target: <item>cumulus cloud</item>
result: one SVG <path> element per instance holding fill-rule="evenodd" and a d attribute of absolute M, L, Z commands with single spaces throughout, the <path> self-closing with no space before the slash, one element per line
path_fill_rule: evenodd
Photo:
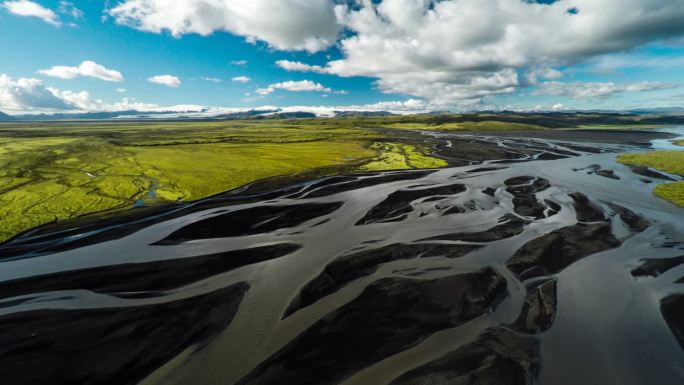
<path fill-rule="evenodd" d="M 74 104 L 70 101 L 63 98 L 59 95 L 55 94 L 54 89 L 47 88 L 40 79 L 30 78 L 21 78 L 14 80 L 6 74 L 0 74 L 0 107 L 4 110 L 14 110 L 21 111 L 38 109 L 53 110 L 66 110 L 75 108 Z"/>
<path fill-rule="evenodd" d="M 315 91 L 329 93 L 333 90 L 319 83 L 308 80 L 303 80 L 301 81 L 289 81 L 278 83 L 272 84 L 267 87 L 257 89 L 255 92 L 261 95 L 268 95 L 272 93 L 277 90 L 285 90 L 295 92 L 310 92 Z"/>
<path fill-rule="evenodd" d="M 281 60 L 276 61 L 276 65 L 281 68 L 291 72 L 306 72 L 327 73 L 329 70 L 321 66 L 307 64 L 297 61 Z"/>
<path fill-rule="evenodd" d="M 639 92 L 661 90 L 675 88 L 674 84 L 658 82 L 646 82 L 641 82 L 625 84 L 618 84 L 611 82 L 576 82 L 572 83 L 552 82 L 546 82 L 539 85 L 538 89 L 532 93 L 536 95 L 544 95 L 567 96 L 577 99 L 604 98 L 630 92 Z"/>
<path fill-rule="evenodd" d="M 11 13 L 19 16 L 28 17 L 36 17 L 48 23 L 58 27 L 61 26 L 61 22 L 55 12 L 35 2 L 26 0 L 16 0 L 12 1 L 5 1 L 1 6 Z"/>
<path fill-rule="evenodd" d="M 238 77 L 233 77 L 231 80 L 234 82 L 246 84 L 245 83 L 251 82 L 251 78 L 246 76 L 236 76 Z"/>
<path fill-rule="evenodd" d="M 158 75 L 147 78 L 148 82 L 163 85 L 174 88 L 180 87 L 181 82 L 179 78 L 175 76 L 171 75 Z"/>
<path fill-rule="evenodd" d="M 225 31 L 245 37 L 249 42 L 264 41 L 273 48 L 285 50 L 305 50 L 313 52 L 326 48 L 335 42 L 340 28 L 336 21 L 335 8 L 333 0 L 252 0 L 246 1 L 224 0 L 185 0 L 181 2 L 174 0 L 125 0 L 106 12 L 115 19 L 116 23 L 129 26 L 140 30 L 157 33 L 167 31 L 176 37 L 186 34 L 194 33 L 206 36 L 216 31 Z"/>
<path fill-rule="evenodd" d="M 118 71 L 107 68 L 93 61 L 87 60 L 82 62 L 79 66 L 55 66 L 49 69 L 39 70 L 38 73 L 48 76 L 64 79 L 73 79 L 79 76 L 90 77 L 113 82 L 120 82 L 124 80 L 123 75 Z"/>
<path fill-rule="evenodd" d="M 337 20 L 348 32 L 339 42 L 343 58 L 329 61 L 324 67 L 285 60 L 277 62 L 278 67 L 291 71 L 327 73 L 342 76 L 364 76 L 378 79 L 376 85 L 382 92 L 415 95 L 445 106 L 466 105 L 489 95 L 514 92 L 521 87 L 533 85 L 541 81 L 558 79 L 562 75 L 556 68 L 586 61 L 599 56 L 626 51 L 645 44 L 660 41 L 668 42 L 684 36 L 684 2 L 677 0 L 561 0 L 550 2 L 511 0 L 484 1 L 472 0 L 390 0 L 376 1 L 361 0 L 344 2 L 336 7 Z"/>

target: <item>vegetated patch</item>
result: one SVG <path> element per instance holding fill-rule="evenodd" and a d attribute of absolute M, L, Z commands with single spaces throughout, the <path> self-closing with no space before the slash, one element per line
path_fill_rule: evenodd
<path fill-rule="evenodd" d="M 684 151 L 654 151 L 650 152 L 633 154 L 622 154 L 618 157 L 618 161 L 622 163 L 654 168 L 671 174 L 675 174 L 684 176 Z M 654 189 L 654 194 L 679 206 L 684 208 L 684 181 L 679 181 L 673 183 L 657 185 Z"/>
<path fill-rule="evenodd" d="M 386 134 L 364 127 L 357 127 L 354 119 L 328 119 L 288 120 L 263 119 L 243 121 L 158 122 L 49 122 L 0 124 L 0 218 L 0 243 L 39 225 L 109 210 L 165 202 L 192 201 L 230 190 L 258 180 L 283 175 L 292 175 L 315 169 L 336 167 L 336 171 L 357 171 L 360 162 L 376 158 L 362 168 L 367 171 L 441 167 L 447 165 L 443 160 L 426 155 L 427 146 L 395 143 Z"/>
<path fill-rule="evenodd" d="M 536 124 L 508 122 L 504 122 L 493 120 L 486 120 L 477 122 L 462 122 L 440 123 L 436 124 L 432 123 L 416 123 L 412 122 L 398 123 L 392 123 L 381 126 L 388 128 L 416 130 L 445 131 L 512 131 L 535 130 L 545 129 L 541 126 Z"/>
<path fill-rule="evenodd" d="M 620 162 L 626 164 L 633 164 L 647 167 L 651 167 L 671 174 L 684 175 L 684 151 L 651 151 L 649 152 L 620 154 L 617 159 Z"/>
<path fill-rule="evenodd" d="M 659 185 L 654 188 L 654 193 L 658 196 L 671 202 L 681 207 L 684 207 L 684 181 L 679 181 L 677 182 Z"/>
<path fill-rule="evenodd" d="M 419 151 L 415 146 L 401 143 L 381 142 L 377 142 L 370 147 L 378 152 L 378 155 L 372 160 L 360 168 L 365 171 L 375 171 L 396 170 L 418 168 L 420 169 L 444 167 L 448 165 L 447 162 L 441 159 L 425 155 L 425 151 Z"/>

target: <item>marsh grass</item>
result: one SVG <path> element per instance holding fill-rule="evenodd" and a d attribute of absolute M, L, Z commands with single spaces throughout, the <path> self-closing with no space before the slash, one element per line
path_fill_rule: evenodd
<path fill-rule="evenodd" d="M 347 171 L 359 170 L 370 171 L 394 169 L 440 167 L 447 164 L 443 161 L 429 156 L 423 147 L 391 143 L 386 135 L 370 129 L 325 120 L 311 121 L 293 121 L 263 120 L 259 121 L 217 122 L 91 122 L 6 124 L 0 126 L 0 242 L 39 225 L 113 209 L 130 207 L 139 201 L 148 204 L 195 200 L 229 190 L 260 179 L 334 166 L 346 167 Z"/>
<path fill-rule="evenodd" d="M 625 164 L 630 164 L 653 168 L 665 172 L 684 176 L 684 151 L 654 151 L 652 152 L 629 154 L 622 154 L 618 157 L 618 161 Z M 654 188 L 654 194 L 679 206 L 684 207 L 684 180 L 679 182 L 669 183 L 659 185 Z"/>

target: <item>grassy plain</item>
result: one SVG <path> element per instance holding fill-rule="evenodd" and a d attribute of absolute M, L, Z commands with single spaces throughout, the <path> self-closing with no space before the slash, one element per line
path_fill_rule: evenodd
<path fill-rule="evenodd" d="M 107 210 L 130 207 L 137 203 L 191 201 L 229 190 L 262 178 L 297 173 L 322 167 L 341 166 L 350 171 L 440 167 L 447 165 L 444 161 L 430 156 L 428 148 L 393 142 L 380 132 L 351 124 L 328 124 L 333 120 L 258 120 L 252 121 L 195 122 L 120 122 L 18 123 L 0 124 L 0 242 L 39 225 Z"/>
<path fill-rule="evenodd" d="M 447 163 L 430 155 L 430 148 L 419 142 L 402 140 L 400 132 L 415 130 L 480 131 L 524 130 L 575 127 L 585 124 L 623 125 L 628 124 L 661 124 L 660 120 L 597 114 L 469 114 L 355 117 L 324 119 L 269 119 L 210 121 L 120 121 L 1 123 L 0 131 L 0 243 L 24 231 L 43 224 L 107 210 L 130 207 L 136 203 L 188 201 L 220 193 L 259 179 L 333 166 L 348 171 L 373 171 L 399 169 L 443 167 Z"/>
<path fill-rule="evenodd" d="M 618 161 L 625 164 L 631 164 L 648 167 L 663 171 L 671 174 L 675 174 L 684 176 L 684 151 L 654 151 L 652 152 L 629 154 L 623 154 L 618 157 Z M 654 194 L 684 208 L 684 181 L 677 182 L 658 185 L 654 189 Z"/>

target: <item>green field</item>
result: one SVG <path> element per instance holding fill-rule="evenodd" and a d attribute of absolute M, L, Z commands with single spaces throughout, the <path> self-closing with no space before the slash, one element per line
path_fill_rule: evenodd
<path fill-rule="evenodd" d="M 377 131 L 334 120 L 280 121 L 258 120 L 259 121 L 138 123 L 44 123 L 0 124 L 0 242 L 39 225 L 107 210 L 130 207 L 136 203 L 153 204 L 157 203 L 195 200 L 229 190 L 260 179 L 281 175 L 287 175 L 324 167 L 337 167 L 336 171 L 366 171 L 439 167 L 446 166 L 445 162 L 429 155 L 430 148 L 396 142 Z"/>
<path fill-rule="evenodd" d="M 174 121 L 166 122 L 144 121 L 85 121 L 0 123 L 0 242 L 39 225 L 103 211 L 128 208 L 136 204 L 152 204 L 195 200 L 233 189 L 248 183 L 269 177 L 296 174 L 311 170 L 326 173 L 444 167 L 448 163 L 431 155 L 431 149 L 419 137 L 415 130 L 474 131 L 531 130 L 578 126 L 584 124 L 656 124 L 654 120 L 634 122 L 635 118 L 589 114 L 453 114 L 449 115 L 426 115 L 334 118 L 326 119 L 266 119 L 211 121 Z"/>
<path fill-rule="evenodd" d="M 653 152 L 630 154 L 623 154 L 618 157 L 618 161 L 625 164 L 631 164 L 648 167 L 663 171 L 671 174 L 675 174 L 684 176 L 684 151 L 653 151 Z M 684 208 L 684 180 L 679 182 L 669 183 L 659 185 L 654 188 L 654 194 Z"/>

